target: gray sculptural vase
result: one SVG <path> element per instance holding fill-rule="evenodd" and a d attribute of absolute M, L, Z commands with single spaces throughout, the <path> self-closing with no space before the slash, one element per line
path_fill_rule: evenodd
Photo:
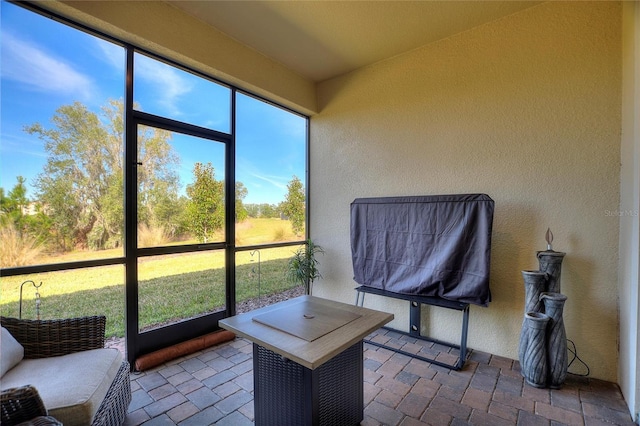
<path fill-rule="evenodd" d="M 544 312 L 543 304 L 539 297 L 545 292 L 548 292 L 548 274 L 543 271 L 536 271 L 525 270 L 521 271 L 525 288 L 525 307 L 524 312 Z"/>
<path fill-rule="evenodd" d="M 544 304 L 545 313 L 549 318 L 546 337 L 547 343 L 548 371 L 548 386 L 553 389 L 559 389 L 564 383 L 567 375 L 568 363 L 568 359 L 566 333 L 563 318 L 563 311 L 567 296 L 559 293 L 546 292 L 541 295 L 541 300 Z"/>
<path fill-rule="evenodd" d="M 547 291 L 547 282 L 548 276 L 546 272 L 523 270 L 522 275 L 524 283 L 525 293 L 525 313 L 531 312 L 544 313 L 544 307 L 543 303 L 540 299 L 540 296 Z M 523 323 L 522 325 L 518 351 L 520 364 L 524 365 L 524 336 L 526 332 L 525 322 L 526 318 L 523 317 Z"/>
<path fill-rule="evenodd" d="M 539 388 L 546 388 L 548 372 L 548 360 L 546 338 L 546 329 L 550 318 L 544 313 L 530 312 L 525 314 L 525 322 L 523 336 L 523 360 L 521 364 L 521 371 L 527 384 Z"/>
<path fill-rule="evenodd" d="M 566 253 L 562 252 L 558 252 L 551 250 L 537 252 L 537 257 L 539 261 L 539 270 L 549 274 L 548 285 L 547 292 L 561 293 L 561 270 L 562 262 Z"/>

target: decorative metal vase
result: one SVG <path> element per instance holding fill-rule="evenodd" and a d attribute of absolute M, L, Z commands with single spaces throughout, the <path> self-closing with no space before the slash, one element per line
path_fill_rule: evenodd
<path fill-rule="evenodd" d="M 539 270 L 548 273 L 548 285 L 547 292 L 561 293 L 561 268 L 563 259 L 566 253 L 562 252 L 558 252 L 551 250 L 537 252 L 537 257 L 539 261 Z"/>
<path fill-rule="evenodd" d="M 547 283 L 548 275 L 544 272 L 523 270 L 522 274 L 525 290 L 525 313 L 533 312 L 542 313 L 544 312 L 544 307 L 543 303 L 540 299 L 540 296 L 547 291 Z M 523 318 L 519 346 L 519 360 L 521 365 L 523 365 L 524 349 L 525 351 L 524 344 L 525 324 L 526 318 Z"/>
<path fill-rule="evenodd" d="M 549 370 L 548 375 L 548 386 L 553 389 L 559 389 L 564 383 L 567 375 L 568 363 L 568 358 L 566 334 L 563 317 L 563 312 L 564 306 L 567 296 L 559 293 L 546 292 L 541 295 L 541 301 L 544 303 L 545 313 L 549 318 L 549 322 L 546 333 L 548 365 Z"/>
<path fill-rule="evenodd" d="M 531 312 L 525 313 L 525 324 L 522 338 L 523 352 L 523 358 L 521 362 L 521 370 L 527 384 L 539 388 L 543 388 L 546 386 L 548 374 L 548 361 L 546 337 L 546 332 L 549 318 L 545 313 Z"/>

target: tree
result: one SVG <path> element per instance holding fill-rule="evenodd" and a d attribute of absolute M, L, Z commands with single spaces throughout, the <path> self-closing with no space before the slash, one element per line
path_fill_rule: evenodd
<path fill-rule="evenodd" d="M 304 229 L 305 221 L 305 197 L 304 188 L 299 178 L 295 174 L 287 186 L 288 190 L 285 200 L 282 204 L 282 210 L 284 215 L 288 217 L 292 225 L 292 229 L 297 236 L 301 235 Z"/>
<path fill-rule="evenodd" d="M 235 186 L 235 208 L 236 216 L 235 220 L 239 223 L 247 219 L 248 215 L 248 212 L 243 203 L 244 198 L 247 196 L 248 192 L 247 188 L 245 187 L 243 183 L 238 181 Z"/>
<path fill-rule="evenodd" d="M 45 143 L 44 148 L 48 157 L 42 173 L 38 175 L 34 184 L 39 201 L 46 207 L 51 223 L 51 229 L 60 249 L 85 248 L 102 249 L 121 245 L 124 225 L 124 180 L 123 157 L 124 126 L 122 101 L 111 100 L 101 110 L 100 115 L 88 110 L 86 106 L 78 102 L 58 108 L 52 119 L 54 127 L 46 130 L 39 122 L 26 127 L 25 132 L 38 136 Z M 143 219 L 153 216 L 153 210 L 157 204 L 152 202 L 154 190 L 177 194 L 178 178 L 175 171 L 178 160 L 169 143 L 171 133 L 163 130 L 144 128 L 138 134 L 138 161 L 142 163 L 138 168 L 140 204 L 139 210 Z"/>
<path fill-rule="evenodd" d="M 5 196 L 5 191 L 3 187 L 0 187 L 0 213 L 2 216 L 6 215 L 10 208 L 9 202 L 10 204 L 10 202 L 7 196 Z"/>
<path fill-rule="evenodd" d="M 101 161 L 102 156 L 101 152 L 107 141 L 106 132 L 100 123 L 98 116 L 90 111 L 78 101 L 72 105 L 59 107 L 52 120 L 57 129 L 44 129 L 38 122 L 24 129 L 30 134 L 37 134 L 45 143 L 45 150 L 49 155 L 43 171 L 36 179 L 35 186 L 39 190 L 38 197 L 51 207 L 51 213 L 54 228 L 66 239 L 70 238 L 77 247 L 87 247 L 87 236 L 98 219 L 97 212 L 101 210 L 100 193 L 109 166 Z"/>
<path fill-rule="evenodd" d="M 25 184 L 27 180 L 22 176 L 17 176 L 17 183 L 11 191 L 9 192 L 8 197 L 12 202 L 14 208 L 23 214 L 28 206 L 29 202 L 26 195 L 27 193 L 27 189 Z"/>
<path fill-rule="evenodd" d="M 6 196 L 4 189 L 0 187 L 0 239 L 2 243 L 0 247 L 0 264 L 6 267 L 13 266 L 20 266 L 32 264 L 34 258 L 38 256 L 42 250 L 42 236 L 47 235 L 49 226 L 47 215 L 43 214 L 41 206 L 37 203 L 31 203 L 27 197 L 26 178 L 17 175 L 17 183 Z"/>
<path fill-rule="evenodd" d="M 201 241 L 206 243 L 215 232 L 223 227 L 224 221 L 224 182 L 215 180 L 215 171 L 211 163 L 204 164 L 200 163 L 195 163 L 193 172 L 194 178 L 194 182 L 186 187 L 186 192 L 189 199 L 186 205 L 186 214 L 190 231 Z"/>
<path fill-rule="evenodd" d="M 20 223 L 26 209 L 28 207 L 29 201 L 27 197 L 26 179 L 21 176 L 16 176 L 17 183 L 5 196 L 4 188 L 0 188 L 0 208 L 4 221 L 9 221 L 15 224 L 18 228 L 22 227 Z"/>
<path fill-rule="evenodd" d="M 245 204 L 244 206 L 247 211 L 249 217 L 256 218 L 275 218 L 279 217 L 278 206 L 274 204 L 263 203 L 261 204 Z"/>
<path fill-rule="evenodd" d="M 178 220 L 183 207 L 179 199 L 179 178 L 176 172 L 177 168 L 172 166 L 179 164 L 180 160 L 168 142 L 171 138 L 171 133 L 164 130 L 142 126 L 138 133 L 138 139 L 144 143 L 138 143 L 138 160 L 141 164 L 138 168 L 138 189 L 139 193 L 138 200 L 139 222 L 143 222 L 151 226 L 166 228 L 167 231 L 172 232 L 179 228 Z"/>
<path fill-rule="evenodd" d="M 271 204 L 265 203 L 261 205 L 261 214 L 263 217 L 270 218 L 278 218 L 279 216 L 278 206 L 274 204 Z"/>
<path fill-rule="evenodd" d="M 17 182 L 13 188 L 5 195 L 4 188 L 0 188 L 0 227 L 9 227 L 21 237 L 26 237 L 30 230 L 28 225 L 32 222 L 27 214 L 30 202 L 27 197 L 26 179 L 20 175 L 16 177 Z"/>

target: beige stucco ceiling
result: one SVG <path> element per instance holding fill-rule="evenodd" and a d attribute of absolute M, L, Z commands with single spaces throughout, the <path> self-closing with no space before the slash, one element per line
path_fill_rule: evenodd
<path fill-rule="evenodd" d="M 216 1 L 166 0 L 173 6 L 201 20 L 240 42 L 277 61 L 312 81 L 321 81 L 397 55 L 435 41 L 517 12 L 541 2 L 537 1 L 308 1 Z"/>

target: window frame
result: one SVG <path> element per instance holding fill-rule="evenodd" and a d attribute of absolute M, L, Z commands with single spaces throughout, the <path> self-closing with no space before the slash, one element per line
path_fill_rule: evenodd
<path fill-rule="evenodd" d="M 309 184 L 310 180 L 309 165 L 310 129 L 308 116 L 271 100 L 147 50 L 47 10 L 33 3 L 8 1 L 14 5 L 120 46 L 125 50 L 126 64 L 125 68 L 124 113 L 124 182 L 124 255 L 108 258 L 4 268 L 0 268 L 0 277 L 7 277 L 123 264 L 125 271 L 125 298 L 123 305 L 125 311 L 127 355 L 129 362 L 133 365 L 137 357 L 144 353 L 217 329 L 217 319 L 235 315 L 236 306 L 235 287 L 235 256 L 238 252 L 289 246 L 298 246 L 305 243 L 309 236 L 310 211 Z M 131 162 L 136 160 L 136 129 L 138 124 L 147 124 L 156 127 L 179 129 L 182 133 L 224 140 L 227 145 L 225 152 L 225 194 L 235 194 L 236 102 L 238 94 L 249 96 L 303 118 L 306 122 L 305 141 L 305 233 L 302 240 L 261 244 L 235 247 L 235 196 L 226 202 L 225 223 L 226 242 L 180 246 L 144 248 L 137 248 L 136 185 L 135 172 Z M 224 249 L 226 253 L 226 309 L 220 318 L 212 318 L 208 315 L 194 320 L 184 320 L 175 332 L 167 333 L 161 328 L 147 332 L 147 337 L 141 338 L 138 329 L 138 301 L 137 262 L 139 257 L 171 253 L 181 253 Z M 229 134 L 138 111 L 133 108 L 133 63 L 134 53 L 139 53 L 209 81 L 227 87 L 231 90 L 230 121 L 230 130 Z"/>

